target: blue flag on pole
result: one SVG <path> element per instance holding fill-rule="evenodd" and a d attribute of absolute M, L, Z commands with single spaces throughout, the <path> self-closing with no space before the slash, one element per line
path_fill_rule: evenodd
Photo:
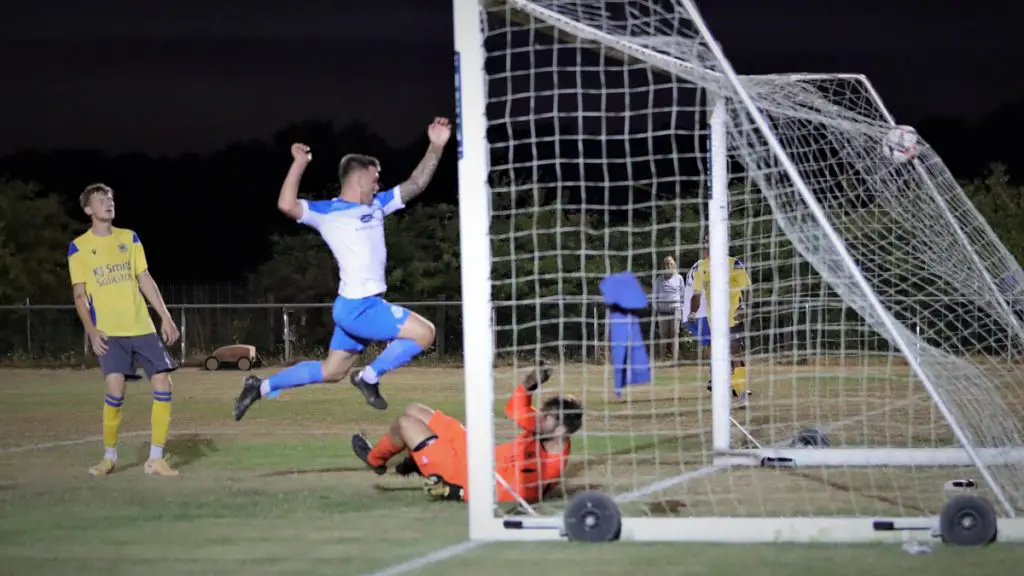
<path fill-rule="evenodd" d="M 638 279 L 631 272 L 623 272 L 607 276 L 600 282 L 600 289 L 609 313 L 609 338 L 616 396 L 620 397 L 625 386 L 639 384 L 647 384 L 651 382 L 651 371 L 640 324 L 638 312 L 646 310 L 648 305 L 648 299 Z"/>

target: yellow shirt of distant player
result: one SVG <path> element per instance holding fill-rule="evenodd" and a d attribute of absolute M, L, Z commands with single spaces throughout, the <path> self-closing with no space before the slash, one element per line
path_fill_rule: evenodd
<path fill-rule="evenodd" d="M 737 313 L 742 303 L 742 294 L 744 290 L 752 285 L 750 278 L 742 262 L 735 258 L 729 257 L 730 277 L 730 306 L 729 310 L 730 322 L 730 328 L 738 325 Z M 693 285 L 695 294 L 705 294 L 709 314 L 711 309 L 710 278 L 710 260 L 706 258 L 700 261 L 694 275 Z"/>
<path fill-rule="evenodd" d="M 114 227 L 110 236 L 97 236 L 90 230 L 75 239 L 69 246 L 68 257 L 71 284 L 85 284 L 93 320 L 98 330 L 111 337 L 139 336 L 156 332 L 155 328 L 139 286 L 138 275 L 147 270 L 148 266 L 143 247 L 137 235 L 133 231 Z"/>

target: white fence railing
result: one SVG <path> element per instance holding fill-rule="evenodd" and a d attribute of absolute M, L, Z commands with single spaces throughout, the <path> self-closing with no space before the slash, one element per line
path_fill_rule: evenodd
<path fill-rule="evenodd" d="M 168 306 L 182 334 L 172 351 L 182 361 L 195 363 L 220 346 L 237 343 L 253 344 L 262 356 L 289 362 L 297 356 L 322 356 L 334 325 L 330 317 L 331 302 L 323 303 L 276 303 L 172 304 Z M 494 301 L 492 320 L 495 348 L 499 353 L 529 350 L 533 345 L 556 346 L 568 357 L 580 360 L 599 360 L 603 355 L 607 333 L 606 312 L 600 298 L 562 297 L 536 300 Z M 0 359 L 23 358 L 49 359 L 87 354 L 89 345 L 72 304 L 45 305 L 28 302 L 20 305 L 0 305 Z M 748 326 L 760 342 L 754 346 L 770 349 L 827 345 L 845 347 L 854 346 L 841 338 L 857 323 L 827 318 L 843 305 L 836 298 L 816 298 L 808 294 L 801 298 L 755 299 L 752 317 L 759 326 Z M 462 353 L 461 301 L 436 301 L 398 302 L 433 322 L 437 331 L 432 355 L 442 358 L 454 358 Z M 650 316 L 642 319 L 644 336 L 653 355 L 666 344 Z M 936 320 L 920 317 L 909 321 L 920 336 Z M 681 349 L 678 337 L 671 344 L 671 357 L 677 362 L 690 353 Z M 881 343 L 861 343 L 857 346 L 875 347 Z M 681 342 L 690 340 L 684 329 Z"/>
<path fill-rule="evenodd" d="M 288 362 L 298 355 L 326 348 L 333 324 L 330 318 L 331 303 L 228 303 L 224 304 L 168 304 L 169 309 L 181 333 L 180 339 L 170 351 L 182 361 L 196 361 L 220 346 L 237 343 L 254 344 L 261 354 Z M 27 303 L 19 305 L 0 305 L 0 357 L 53 358 L 89 353 L 89 343 L 73 305 L 52 305 Z M 461 353 L 461 301 L 436 301 L 394 302 L 416 312 L 435 324 L 436 332 L 433 354 L 441 358 Z M 600 302 L 577 303 L 576 335 L 569 339 L 576 343 L 577 355 L 585 359 L 597 356 L 604 336 L 602 325 L 604 310 Z M 495 302 L 496 312 L 506 306 L 530 306 L 525 302 Z M 500 329 L 494 332 L 497 339 Z"/>

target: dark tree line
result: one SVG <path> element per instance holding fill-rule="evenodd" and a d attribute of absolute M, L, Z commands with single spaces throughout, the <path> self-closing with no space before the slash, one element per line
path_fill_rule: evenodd
<path fill-rule="evenodd" d="M 111 157 L 98 152 L 21 152 L 0 160 L 0 305 L 70 304 L 66 265 L 67 242 L 87 228 L 75 197 L 84 184 L 102 180 L 116 189 L 119 224 L 137 230 L 143 240 L 158 283 L 207 283 L 214 279 L 244 285 L 250 303 L 330 302 L 337 279 L 333 259 L 314 231 L 288 221 L 273 209 L 278 188 L 289 162 L 288 145 L 295 140 L 311 144 L 316 158 L 304 181 L 303 195 L 328 198 L 336 189 L 335 159 L 356 149 L 378 156 L 384 165 L 383 184 L 397 184 L 416 163 L 426 146 L 423 140 L 395 150 L 356 123 L 337 130 L 324 122 L 290 126 L 266 142 L 237 143 L 207 157 L 152 158 L 139 155 Z M 683 267 L 699 258 L 703 194 L 700 186 L 674 193 L 678 202 L 649 187 L 628 191 L 632 204 L 600 207 L 600 199 L 586 198 L 586 190 L 565 191 L 553 185 L 525 180 L 497 182 L 492 208 L 502 216 L 492 219 L 492 267 L 498 346 L 504 350 L 558 342 L 576 350 L 596 338 L 593 320 L 600 278 L 615 271 L 632 270 L 649 286 L 664 255 L 672 253 Z M 415 205 L 387 220 L 389 298 L 394 301 L 459 301 L 460 274 L 457 193 L 453 145 L 430 189 Z M 751 261 L 755 285 L 776 290 L 761 297 L 766 332 L 789 333 L 788 342 L 810 338 L 796 334 L 809 324 L 841 324 L 844 319 L 821 316 L 850 313 L 784 306 L 778 302 L 816 302 L 835 298 L 787 242 L 741 246 L 739 255 Z M 1004 165 L 993 165 L 963 185 L 968 196 L 1019 262 L 1024 259 L 1024 189 L 1011 180 Z M 271 353 L 279 352 L 282 317 L 276 311 L 254 310 L 219 316 L 192 310 L 186 316 L 195 346 L 205 349 L 236 340 L 252 342 Z M 34 311 L 31 320 L 32 355 L 61 356 L 81 350 L 81 335 L 73 311 Z M 331 325 L 327 308 L 295 309 L 290 317 L 294 347 L 311 352 L 328 341 Z M 24 353 L 26 324 L 25 312 L 6 310 L 0 323 L 0 356 Z M 424 315 L 440 324 L 446 350 L 456 352 L 461 344 L 461 309 L 433 306 Z M 732 236 L 768 239 L 784 236 L 766 229 L 751 230 L 749 223 Z M 757 266 L 757 257 L 772 249 L 774 265 Z M 756 226 L 774 226 L 770 219 L 748 218 Z M 841 336 L 830 335 L 828 346 L 837 346 Z M 901 279 L 893 285 L 913 286 L 913 279 Z M 747 206 L 748 211 L 765 211 L 765 206 Z M 781 346 L 787 342 L 765 342 L 764 346 Z"/>

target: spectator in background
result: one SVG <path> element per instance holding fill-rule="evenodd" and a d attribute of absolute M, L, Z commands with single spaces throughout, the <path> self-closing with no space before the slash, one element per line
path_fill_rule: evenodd
<path fill-rule="evenodd" d="M 666 356 L 666 346 L 677 343 L 680 327 L 680 322 L 683 315 L 683 297 L 685 285 L 684 279 L 678 272 L 674 258 L 670 255 L 663 258 L 662 271 L 655 279 L 652 294 L 652 298 L 659 330 L 659 355 Z"/>

